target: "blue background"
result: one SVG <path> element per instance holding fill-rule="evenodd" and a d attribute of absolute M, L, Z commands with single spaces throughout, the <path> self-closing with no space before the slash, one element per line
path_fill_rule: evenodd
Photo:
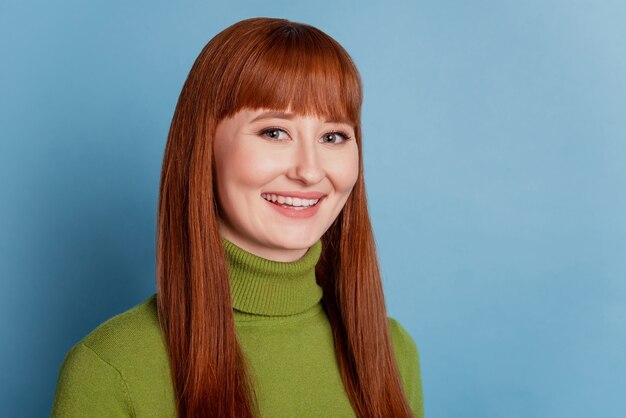
<path fill-rule="evenodd" d="M 161 159 L 169 125 L 181 86 L 199 51 L 210 38 L 239 19 L 257 16 L 281 17 L 313 24 L 337 39 L 355 59 L 364 80 L 364 162 L 369 201 L 379 250 L 389 313 L 400 321 L 417 341 L 421 356 L 427 417 L 623 417 L 626 409 L 626 163 L 626 4 L 622 1 L 483 1 L 301 2 L 285 1 L 173 2 L 159 1 L 55 2 L 4 0 L 0 6 L 0 231 L 1 413 L 17 418 L 49 415 L 59 366 L 67 350 L 102 321 L 137 304 L 154 292 L 155 215 Z"/>

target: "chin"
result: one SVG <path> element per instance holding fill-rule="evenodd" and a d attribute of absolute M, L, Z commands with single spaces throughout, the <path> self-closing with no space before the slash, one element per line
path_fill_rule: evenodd
<path fill-rule="evenodd" d="M 307 249 L 311 247 L 320 237 L 313 237 L 309 234 L 308 236 L 300 238 L 300 237 L 296 235 L 292 235 L 289 239 L 283 239 L 276 242 L 276 245 L 286 249 L 291 250 Z"/>
<path fill-rule="evenodd" d="M 309 241 L 311 240 L 303 241 L 298 241 L 298 242 L 291 240 L 287 241 L 281 241 L 276 244 L 285 249 L 292 250 L 307 249 L 311 247 L 316 241 Z"/>

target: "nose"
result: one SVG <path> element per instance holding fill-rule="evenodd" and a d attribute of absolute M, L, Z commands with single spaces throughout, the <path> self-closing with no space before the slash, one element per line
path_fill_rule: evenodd
<path fill-rule="evenodd" d="M 291 179 L 307 184 L 315 184 L 321 181 L 325 175 L 320 156 L 315 143 L 310 137 L 297 142 L 295 147 L 293 159 L 293 163 L 288 171 L 287 176 Z"/>

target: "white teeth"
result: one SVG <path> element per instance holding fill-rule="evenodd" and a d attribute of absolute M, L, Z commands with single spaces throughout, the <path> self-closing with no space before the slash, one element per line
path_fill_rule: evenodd
<path fill-rule="evenodd" d="M 265 199 L 272 202 L 277 202 L 282 205 L 284 204 L 296 207 L 308 207 L 316 204 L 320 199 L 305 199 L 294 197 L 290 197 L 278 196 L 273 194 L 269 195 L 264 193 L 260 195 Z"/>

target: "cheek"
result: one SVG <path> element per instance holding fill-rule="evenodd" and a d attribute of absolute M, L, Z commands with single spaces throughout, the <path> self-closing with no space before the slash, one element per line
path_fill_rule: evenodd
<path fill-rule="evenodd" d="M 247 147 L 239 146 L 234 146 L 222 152 L 219 159 L 216 158 L 216 167 L 218 171 L 218 177 L 221 177 L 220 183 L 226 186 L 258 188 L 268 181 L 272 179 L 281 168 L 277 158 L 272 158 L 254 147 L 248 145 Z"/>
<path fill-rule="evenodd" d="M 359 166 L 359 160 L 357 150 L 347 155 L 339 162 L 333 166 L 333 176 L 337 192 L 350 193 L 358 178 Z"/>

